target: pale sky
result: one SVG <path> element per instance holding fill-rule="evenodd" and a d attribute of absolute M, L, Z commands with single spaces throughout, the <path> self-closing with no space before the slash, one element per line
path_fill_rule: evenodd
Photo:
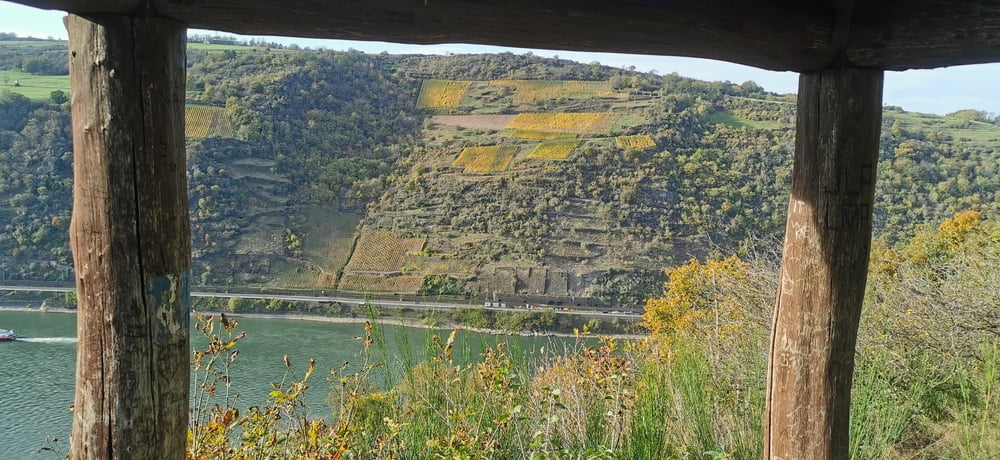
<path fill-rule="evenodd" d="M 730 81 L 737 84 L 749 80 L 754 81 L 769 91 L 780 93 L 794 93 L 797 88 L 797 74 L 790 72 L 774 72 L 726 62 L 691 58 L 542 50 L 459 44 L 425 45 L 407 45 L 391 43 L 275 37 L 253 37 L 272 42 L 338 50 L 354 49 L 365 52 L 378 53 L 385 51 L 389 53 L 428 54 L 501 52 L 509 51 L 519 55 L 529 51 L 537 55 L 549 57 L 557 55 L 561 58 L 587 63 L 597 61 L 602 64 L 621 68 L 633 66 L 639 71 L 654 71 L 660 74 L 678 73 L 683 76 L 712 81 Z M 885 104 L 899 106 L 909 111 L 944 114 L 971 107 L 1000 115 L 1000 86 L 996 83 L 1000 74 L 1000 63 L 980 65 L 959 66 L 929 70 L 914 70 L 902 72 L 887 72 L 883 100 Z M 66 31 L 62 23 L 63 12 L 39 10 L 0 0 L 0 32 L 13 32 L 21 36 L 66 39 Z M 192 30 L 188 33 L 214 33 L 200 30 Z"/>

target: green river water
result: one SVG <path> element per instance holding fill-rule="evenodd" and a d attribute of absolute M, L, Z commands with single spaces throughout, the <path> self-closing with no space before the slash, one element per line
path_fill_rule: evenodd
<path fill-rule="evenodd" d="M 60 448 L 67 450 L 72 417 L 69 407 L 73 404 L 76 349 L 76 316 L 72 314 L 10 311 L 0 311 L 0 329 L 15 329 L 21 339 L 13 342 L 0 342 L 0 460 L 60 458 L 48 452 L 38 453 L 38 448 L 46 446 L 46 438 L 58 438 Z M 307 401 L 311 416 L 330 417 L 331 411 L 327 399 L 330 387 L 327 378 L 329 369 L 339 367 L 346 361 L 354 363 L 349 369 L 356 369 L 362 344 L 353 337 L 364 335 L 364 325 L 278 319 L 238 318 L 240 330 L 247 332 L 247 337 L 238 345 L 241 352 L 233 370 L 234 389 L 241 395 L 238 406 L 245 407 L 262 403 L 270 389 L 270 382 L 279 382 L 284 374 L 283 355 L 289 357 L 296 372 L 301 375 L 311 357 L 317 360 L 317 371 L 311 380 Z M 373 361 L 387 361 L 399 366 L 406 361 L 419 361 L 427 357 L 427 344 L 433 334 L 442 334 L 445 338 L 449 332 L 397 326 L 384 326 L 384 353 L 376 346 Z M 498 336 L 458 330 L 455 357 L 460 360 L 477 360 L 483 347 L 506 341 L 516 353 L 533 354 L 543 346 L 553 351 L 568 339 Z M 193 343 L 201 343 L 198 332 L 192 330 Z"/>

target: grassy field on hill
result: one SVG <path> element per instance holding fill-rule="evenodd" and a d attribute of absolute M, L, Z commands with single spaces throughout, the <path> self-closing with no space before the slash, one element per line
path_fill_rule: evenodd
<path fill-rule="evenodd" d="M 58 90 L 64 91 L 68 95 L 70 92 L 70 81 L 68 75 L 36 75 L 14 70 L 0 70 L 0 79 L 3 83 L 2 90 L 7 90 L 24 95 L 29 98 L 40 101 L 48 101 L 52 92 Z"/>
<path fill-rule="evenodd" d="M 70 83 L 68 74 L 56 75 L 50 75 L 34 74 L 22 71 L 21 69 L 8 68 L 0 70 L 0 82 L 4 82 L 0 89 L 6 89 L 37 101 L 48 101 L 52 91 L 59 90 L 63 91 L 68 95 L 70 91 Z M 62 60 L 69 60 L 65 55 L 67 42 L 42 40 L 15 40 L 0 42 L 0 44 L 7 52 L 22 51 L 30 55 L 36 50 L 55 51 L 55 54 L 60 55 Z M 187 43 L 188 49 L 206 52 L 231 51 L 246 52 L 258 49 L 252 46 L 194 43 Z M 20 86 L 13 86 L 16 80 Z M 192 96 L 198 92 L 191 92 Z M 4 50 L 0 50 L 1 55 Z"/>

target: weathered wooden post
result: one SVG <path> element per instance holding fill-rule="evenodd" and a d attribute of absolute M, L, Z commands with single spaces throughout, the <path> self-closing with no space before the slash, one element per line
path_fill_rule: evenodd
<path fill-rule="evenodd" d="M 68 16 L 74 150 L 74 206 L 70 234 L 77 276 L 78 304 L 78 355 L 71 455 L 76 459 L 120 459 L 183 458 L 185 452 L 189 383 L 189 297 L 190 240 L 184 144 L 185 26 L 170 20 L 122 15 Z"/>
<path fill-rule="evenodd" d="M 882 70 L 832 69 L 801 74 L 799 86 L 793 180 L 780 279 L 771 342 L 765 422 L 765 459 L 848 459 L 850 397 L 856 340 L 866 280 L 871 237 L 873 197 L 880 131 L 883 74 Z"/>

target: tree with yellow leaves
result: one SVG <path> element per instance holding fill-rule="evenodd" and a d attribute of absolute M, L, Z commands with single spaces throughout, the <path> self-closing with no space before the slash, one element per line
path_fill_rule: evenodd
<path fill-rule="evenodd" d="M 720 260 L 709 260 L 703 263 L 693 259 L 684 265 L 666 271 L 669 279 L 665 284 L 663 296 L 647 300 L 644 317 L 644 325 L 655 338 L 666 344 L 680 336 L 685 335 L 708 346 L 714 356 L 736 345 L 746 345 L 749 340 L 761 337 L 768 324 L 768 310 L 773 294 L 771 277 L 764 275 L 768 270 L 756 270 L 751 265 L 735 256 Z"/>
<path fill-rule="evenodd" d="M 1000 331 L 1000 276 L 997 269 L 1000 265 L 1000 220 L 984 218 L 981 212 L 969 210 L 958 213 L 935 226 L 930 226 L 918 231 L 914 237 L 894 248 L 879 242 L 873 246 L 870 280 L 862 331 L 872 346 L 898 345 L 901 350 L 932 349 L 944 356 L 977 356 L 985 340 L 994 338 Z"/>

